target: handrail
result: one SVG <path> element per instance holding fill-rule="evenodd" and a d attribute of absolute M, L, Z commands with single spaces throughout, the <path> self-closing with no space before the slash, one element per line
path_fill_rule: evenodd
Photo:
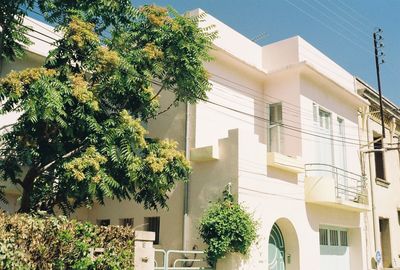
<path fill-rule="evenodd" d="M 320 169 L 316 168 L 318 169 L 306 169 L 306 172 L 325 172 L 334 173 L 336 175 L 348 178 L 348 179 L 352 179 L 353 180 L 358 181 L 363 178 L 365 177 L 360 175 L 357 178 L 351 177 L 345 174 L 338 173 L 333 170 Z"/>
<path fill-rule="evenodd" d="M 358 177 L 362 177 L 364 176 L 348 171 L 333 165 L 324 163 L 308 163 L 306 164 L 305 165 L 305 169 L 307 172 L 307 167 L 312 166 L 322 166 L 329 167 L 336 170 L 344 172 L 346 174 L 350 174 L 358 178 Z M 333 172 L 332 170 L 331 172 Z"/>
<path fill-rule="evenodd" d="M 157 262 L 155 261 L 154 263 L 155 265 L 154 269 L 159 270 L 201 270 L 212 269 L 207 266 L 194 266 L 196 265 L 189 266 L 181 265 L 183 266 L 178 266 L 178 264 L 187 263 L 200 263 L 204 262 L 207 265 L 205 258 L 180 258 L 174 259 L 170 257 L 170 255 L 175 254 L 180 254 L 185 256 L 189 254 L 201 255 L 205 255 L 205 251 L 193 250 L 189 251 L 181 250 L 169 250 L 155 249 L 155 252 L 162 253 L 163 257 L 163 266 L 159 266 Z M 173 266 L 168 266 L 171 262 Z"/>
<path fill-rule="evenodd" d="M 305 165 L 305 169 L 306 175 L 310 172 L 315 172 L 330 173 L 334 179 L 335 183 L 336 197 L 339 198 L 365 203 L 366 203 L 368 197 L 366 193 L 366 177 L 343 169 L 330 164 L 320 163 L 309 163 Z M 339 181 L 343 178 L 343 182 Z"/>

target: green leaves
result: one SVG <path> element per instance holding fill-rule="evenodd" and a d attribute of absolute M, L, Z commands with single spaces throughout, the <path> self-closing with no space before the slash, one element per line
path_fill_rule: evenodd
<path fill-rule="evenodd" d="M 19 21 L 0 17 L 0 27 L 7 19 L 11 24 L 11 32 L 18 30 L 26 8 L 31 9 L 38 7 L 48 21 L 54 24 L 62 37 L 56 42 L 43 67 L 33 68 L 11 73 L 0 80 L 0 114 L 18 112 L 18 120 L 0 138 L 3 146 L 0 150 L 0 171 L 3 181 L 10 181 L 23 187 L 21 210 L 28 211 L 42 210 L 52 213 L 57 206 L 67 214 L 78 207 L 91 205 L 95 201 L 103 203 L 105 198 L 121 199 L 132 199 L 148 208 L 167 207 L 168 193 L 175 187 L 176 181 L 188 181 L 190 166 L 174 141 L 146 138 L 147 131 L 142 127 L 142 121 L 156 117 L 161 111 L 159 99 L 163 91 L 169 91 L 175 94 L 175 106 L 182 102 L 194 102 L 205 97 L 210 87 L 203 63 L 210 60 L 208 53 L 214 35 L 198 28 L 196 20 L 180 15 L 175 11 L 153 6 L 145 6 L 137 10 L 129 0 L 80 0 L 72 1 L 50 0 L 17 0 L 14 5 L 6 5 Z M 16 49 L 8 54 L 9 59 L 14 59 L 18 53 L 13 41 L 27 43 L 19 39 L 7 38 L 2 44 Z"/>
<path fill-rule="evenodd" d="M 200 235 L 204 242 L 209 246 L 206 248 L 207 260 L 210 265 L 215 266 L 218 259 L 225 257 L 228 253 L 238 252 L 242 254 L 247 254 L 251 245 L 256 239 L 256 223 L 250 214 L 239 204 L 231 200 L 231 196 L 227 197 L 223 198 L 225 199 L 211 204 L 201 219 L 199 229 Z"/>
<path fill-rule="evenodd" d="M 82 223 L 75 220 L 68 220 L 64 217 L 51 217 L 31 216 L 18 214 L 14 215 L 7 215 L 0 212 L 0 269 L 8 270 L 21 269 L 55 269 L 59 270 L 66 269 L 83 269 L 87 270 L 94 269 L 133 269 L 134 249 L 134 232 L 131 228 L 117 227 L 113 226 L 107 227 L 100 227 L 87 223 Z M 90 248 L 104 248 L 104 252 L 92 259 L 90 252 Z"/>

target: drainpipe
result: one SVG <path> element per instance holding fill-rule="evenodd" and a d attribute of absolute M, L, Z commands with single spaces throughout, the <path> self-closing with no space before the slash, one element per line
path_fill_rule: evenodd
<path fill-rule="evenodd" d="M 0 27 L 0 52 L 4 51 L 3 50 L 3 30 L 1 26 Z M 3 61 L 4 61 L 2 56 L 0 54 L 0 78 L 2 74 Z"/>
<path fill-rule="evenodd" d="M 187 242 L 189 235 L 189 182 L 185 182 L 184 184 L 184 188 L 183 217 L 183 225 L 182 246 L 183 250 L 188 250 Z M 190 140 L 189 136 L 190 130 L 190 117 L 189 104 L 190 103 L 186 102 L 185 123 L 185 156 L 187 160 L 190 160 Z"/>
<path fill-rule="evenodd" d="M 376 224 L 375 217 L 376 215 L 375 210 L 374 191 L 374 187 L 372 177 L 371 157 L 370 154 L 372 153 L 368 153 L 369 171 L 370 178 L 371 198 L 372 215 L 373 221 L 372 223 L 373 227 L 374 248 L 374 254 L 377 250 L 376 237 Z M 369 116 L 367 116 L 366 129 L 367 127 L 367 141 L 369 147 Z"/>

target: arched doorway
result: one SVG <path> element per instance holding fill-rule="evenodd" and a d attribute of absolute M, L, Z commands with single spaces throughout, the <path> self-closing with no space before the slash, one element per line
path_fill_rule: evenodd
<path fill-rule="evenodd" d="M 292 223 L 289 219 L 285 218 L 278 218 L 273 225 L 269 236 L 268 247 L 268 258 L 269 270 L 296 270 L 300 269 L 299 243 L 296 231 Z"/>
<path fill-rule="evenodd" d="M 274 224 L 269 237 L 268 256 L 269 269 L 272 270 L 285 270 L 285 244 L 284 240 L 283 235 L 279 227 L 275 222 Z"/>

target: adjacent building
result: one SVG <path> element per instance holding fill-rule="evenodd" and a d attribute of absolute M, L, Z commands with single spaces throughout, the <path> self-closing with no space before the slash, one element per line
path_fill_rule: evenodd
<path fill-rule="evenodd" d="M 400 122 L 400 108 L 387 99 L 383 98 L 383 108 L 384 132 L 382 128 L 378 93 L 361 79 L 357 79 L 357 87 L 359 94 L 370 102 L 370 106 L 368 111 L 363 112 L 361 126 L 363 130 L 363 141 L 361 145 L 362 161 L 366 175 L 368 175 L 370 183 L 371 211 L 366 214 L 365 219 L 369 226 L 366 233 L 369 240 L 367 252 L 370 258 L 376 258 L 380 256 L 382 267 L 400 269 L 400 199 L 399 195 L 400 185 L 400 150 L 399 146 Z M 374 266 L 377 262 L 373 259 L 370 265 Z"/>
<path fill-rule="evenodd" d="M 361 80 L 356 78 L 299 36 L 266 45 L 260 46 L 208 14 L 200 26 L 214 25 L 219 34 L 212 51 L 214 61 L 206 64 L 212 86 L 208 100 L 194 105 L 183 104 L 170 110 L 147 124 L 150 135 L 177 140 L 191 162 L 194 171 L 188 184 L 179 184 L 170 195 L 169 210 L 152 211 L 144 210 L 142 206 L 128 201 L 121 202 L 108 200 L 104 206 L 95 204 L 92 209 L 80 209 L 76 214 L 76 218 L 103 225 L 118 224 L 156 232 L 155 246 L 162 249 L 203 249 L 204 245 L 198 235 L 197 229 L 201 216 L 211 201 L 217 200 L 228 187 L 238 202 L 244 204 L 259 222 L 258 240 L 247 259 L 234 254 L 219 262 L 217 269 L 269 269 L 273 270 L 320 269 L 327 270 L 370 269 L 376 265 L 376 251 L 381 251 L 384 267 L 400 267 L 400 199 L 396 192 L 400 190 L 400 176 L 398 142 L 400 113 L 397 106 L 385 99 L 384 103 L 387 135 L 382 144 L 377 108 L 377 93 Z M 1 75 L 7 74 L 8 70 L 40 65 L 48 49 L 41 54 L 30 50 L 26 59 L 12 67 L 2 66 Z M 8 211 L 16 211 L 18 191 L 10 187 L 9 194 L 13 204 L 6 206 Z M 161 98 L 161 107 L 168 107 L 174 97 L 165 93 Z M 193 15 L 202 14 L 202 10 L 194 10 Z"/>

